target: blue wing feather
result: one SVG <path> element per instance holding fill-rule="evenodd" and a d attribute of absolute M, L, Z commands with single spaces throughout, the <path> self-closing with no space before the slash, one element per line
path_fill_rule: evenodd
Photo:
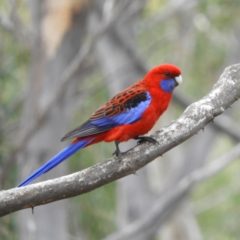
<path fill-rule="evenodd" d="M 109 120 L 114 122 L 116 126 L 124 124 L 129 124 L 133 123 L 137 121 L 141 118 L 141 116 L 143 113 L 148 107 L 151 101 L 151 98 L 149 93 L 149 98 L 145 101 L 140 102 L 136 107 L 131 107 L 133 108 L 126 109 L 126 111 L 122 112 L 110 119 Z"/>

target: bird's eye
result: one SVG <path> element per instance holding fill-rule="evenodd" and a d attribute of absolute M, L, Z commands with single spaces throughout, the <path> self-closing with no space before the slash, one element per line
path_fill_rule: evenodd
<path fill-rule="evenodd" d="M 169 77 L 171 76 L 170 72 L 165 72 L 165 75 Z"/>

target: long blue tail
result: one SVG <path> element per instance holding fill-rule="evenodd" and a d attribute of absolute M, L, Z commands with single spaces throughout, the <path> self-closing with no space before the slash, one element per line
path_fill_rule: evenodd
<path fill-rule="evenodd" d="M 69 157 L 77 151 L 83 148 L 91 142 L 94 138 L 89 139 L 85 140 L 84 140 L 74 143 L 71 144 L 47 162 L 21 183 L 16 187 L 26 186 L 24 185 L 26 185 L 41 175 L 47 172 L 56 166 Z"/>

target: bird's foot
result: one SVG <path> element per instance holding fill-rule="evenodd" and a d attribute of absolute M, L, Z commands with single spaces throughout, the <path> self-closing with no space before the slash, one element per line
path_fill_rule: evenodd
<path fill-rule="evenodd" d="M 121 162 L 122 158 L 122 152 L 117 150 L 117 148 L 112 154 L 112 155 L 116 155 L 118 157 L 118 161 Z"/>
<path fill-rule="evenodd" d="M 136 137 L 133 139 L 138 140 L 139 140 L 137 143 L 138 145 L 142 143 L 147 141 L 153 143 L 154 144 L 158 143 L 156 144 L 159 144 L 159 142 L 153 138 L 151 137 L 145 136 L 139 137 L 140 136 Z"/>
<path fill-rule="evenodd" d="M 122 152 L 120 150 L 118 145 L 120 144 L 117 142 L 115 142 L 116 148 L 116 149 L 113 153 L 112 155 L 116 155 L 118 157 L 118 161 L 121 162 L 122 158 Z"/>

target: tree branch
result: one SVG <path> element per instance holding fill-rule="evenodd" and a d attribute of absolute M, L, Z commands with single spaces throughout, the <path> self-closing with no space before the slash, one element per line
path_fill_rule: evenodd
<path fill-rule="evenodd" d="M 240 140 L 240 128 L 238 122 L 234 121 L 231 117 L 225 114 L 226 115 L 223 115 L 215 121 L 213 125 L 211 125 L 212 128 L 219 132 L 220 131 L 224 132 L 226 134 L 234 140 L 234 141 L 239 142 Z M 182 107 L 186 107 L 191 103 L 193 102 L 193 99 L 185 94 L 179 91 L 175 94 L 174 94 L 173 98 L 177 104 L 178 104 Z"/>
<path fill-rule="evenodd" d="M 128 239 L 135 240 L 139 239 L 139 236 L 143 237 L 149 231 L 151 232 L 154 227 L 154 229 L 158 228 L 159 229 L 162 223 L 164 223 L 166 219 L 170 214 L 165 214 L 170 211 L 173 212 L 179 204 L 177 204 L 192 188 L 196 184 L 204 181 L 215 175 L 225 168 L 229 164 L 240 156 L 240 144 L 238 144 L 228 152 L 218 159 L 214 161 L 207 166 L 196 170 L 187 175 L 176 185 L 161 196 L 151 208 L 143 217 L 132 223 L 128 225 L 120 231 L 112 234 L 103 239 L 106 240 L 115 240 Z"/>
<path fill-rule="evenodd" d="M 73 174 L 59 178 L 31 185 L 26 187 L 18 188 L 0 192 L 0 217 L 21 209 L 28 208 L 83 194 L 113 181 L 135 172 L 156 158 L 189 138 L 203 128 L 217 116 L 221 114 L 237 100 L 240 96 L 240 63 L 227 68 L 222 75 L 209 94 L 199 101 L 192 104 L 186 109 L 179 119 L 173 122 L 168 126 L 156 132 L 153 136 L 160 144 L 159 145 L 147 143 L 137 146 L 123 155 L 123 159 L 120 163 L 116 158 L 113 158 Z"/>

